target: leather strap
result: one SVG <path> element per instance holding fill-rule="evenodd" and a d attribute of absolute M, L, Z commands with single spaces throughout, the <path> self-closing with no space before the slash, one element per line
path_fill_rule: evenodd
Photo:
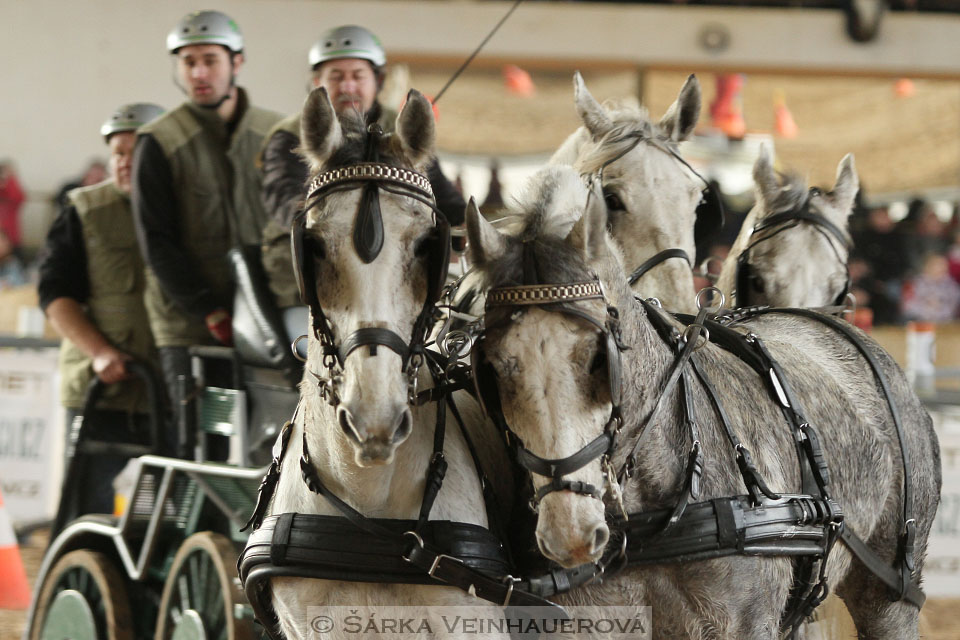
<path fill-rule="evenodd" d="M 923 606 L 927 596 L 914 581 L 910 580 L 904 583 L 902 573 L 894 568 L 886 561 L 881 558 L 871 549 L 848 527 L 844 527 L 840 533 L 840 538 L 869 571 L 879 578 L 894 592 L 907 601 L 919 608 Z"/>
<path fill-rule="evenodd" d="M 642 276 L 654 267 L 667 260 L 673 258 L 680 258 L 686 261 L 692 267 L 692 262 L 689 256 L 683 249 L 675 248 L 671 248 L 662 251 L 656 254 L 644 262 L 631 273 L 628 279 L 630 286 L 634 285 Z"/>
<path fill-rule="evenodd" d="M 410 349 L 402 337 L 391 330 L 383 328 L 360 328 L 353 332 L 344 340 L 339 349 L 341 362 L 345 362 L 347 357 L 355 350 L 363 346 L 370 346 L 370 356 L 376 355 L 378 345 L 386 347 L 401 357 L 403 367 L 406 363 L 410 353 Z"/>

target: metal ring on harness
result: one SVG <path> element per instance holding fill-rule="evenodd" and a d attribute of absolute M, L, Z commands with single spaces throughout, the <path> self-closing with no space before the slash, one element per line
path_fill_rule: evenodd
<path fill-rule="evenodd" d="M 689 341 L 695 332 L 696 334 L 695 339 L 704 338 L 704 342 L 693 345 L 693 350 L 696 351 L 703 348 L 710 340 L 710 333 L 708 328 L 704 325 L 700 323 L 692 323 L 683 331 L 683 339 L 685 343 Z M 700 331 L 695 331 L 696 327 L 700 329 Z"/>
<path fill-rule="evenodd" d="M 714 286 L 709 286 L 702 289 L 697 293 L 695 298 L 698 310 L 706 309 L 709 313 L 717 313 L 724 307 L 725 301 L 725 297 L 722 291 L 718 288 Z M 715 295 L 719 295 L 719 304 L 715 307 L 711 305 L 706 305 L 702 297 L 707 293 L 711 294 L 711 300 Z"/>
<path fill-rule="evenodd" d="M 301 356 L 298 350 L 298 344 L 303 340 L 309 337 L 305 334 L 297 337 L 291 344 L 291 350 L 294 357 L 298 360 L 302 362 L 306 362 L 307 358 Z"/>
<path fill-rule="evenodd" d="M 405 532 L 401 535 L 405 536 L 409 535 L 414 537 L 416 543 L 420 549 L 424 549 L 425 545 L 423 540 L 421 536 L 414 531 L 410 530 Z M 412 562 L 412 559 L 406 553 L 401 556 L 403 560 L 408 562 Z"/>

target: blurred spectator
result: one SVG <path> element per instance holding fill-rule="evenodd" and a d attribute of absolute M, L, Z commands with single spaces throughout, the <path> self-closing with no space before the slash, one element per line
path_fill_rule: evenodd
<path fill-rule="evenodd" d="M 724 262 L 729 254 L 731 248 L 730 244 L 718 241 L 708 246 L 706 253 L 706 257 L 698 263 L 694 273 L 694 282 L 695 290 L 699 291 L 706 287 L 714 286 L 718 278 Z"/>
<path fill-rule="evenodd" d="M 881 282 L 897 281 L 904 276 L 906 269 L 902 236 L 898 233 L 886 207 L 876 207 L 867 215 L 865 228 L 854 235 L 855 252 L 868 263 L 872 276 Z"/>
<path fill-rule="evenodd" d="M 904 285 L 902 303 L 903 312 L 906 319 L 940 323 L 945 323 L 954 320 L 960 307 L 960 285 L 949 276 L 947 257 L 937 254 L 928 254 L 924 259 L 921 273 L 907 281 Z"/>
<path fill-rule="evenodd" d="M 106 165 L 99 159 L 93 159 L 88 164 L 83 173 L 75 179 L 70 180 L 63 184 L 58 190 L 55 200 L 56 210 L 61 210 L 70 206 L 70 202 L 67 198 L 67 193 L 76 188 L 95 185 L 100 183 L 109 178 Z"/>
<path fill-rule="evenodd" d="M 11 245 L 15 251 L 21 244 L 20 222 L 19 218 L 20 208 L 24 200 L 24 194 L 15 173 L 12 163 L 3 159 L 0 163 L 0 231 L 5 235 L 5 243 Z"/>
<path fill-rule="evenodd" d="M 851 282 L 851 290 L 856 300 L 857 308 L 868 308 L 872 310 L 872 323 L 877 325 L 900 323 L 900 315 L 898 298 L 891 298 L 888 287 L 874 276 L 869 262 L 863 257 L 855 255 L 850 258 L 848 266 Z"/>
<path fill-rule="evenodd" d="M 908 272 L 915 275 L 925 268 L 927 256 L 932 253 L 945 254 L 948 244 L 945 234 L 946 229 L 944 223 L 939 219 L 931 205 L 926 202 L 922 202 L 914 215 L 911 211 L 908 216 L 913 215 L 913 222 L 905 227 L 904 244 Z"/>
<path fill-rule="evenodd" d="M 952 237 L 953 241 L 947 251 L 948 268 L 951 276 L 960 284 L 960 228 L 953 230 Z"/>
<path fill-rule="evenodd" d="M 21 262 L 14 250 L 14 245 L 3 231 L 0 231 L 0 291 L 10 288 L 18 287 L 27 284 L 27 279 L 25 271 Z"/>

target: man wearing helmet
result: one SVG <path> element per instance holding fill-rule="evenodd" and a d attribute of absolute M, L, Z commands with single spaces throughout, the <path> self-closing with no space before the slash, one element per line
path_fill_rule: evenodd
<path fill-rule="evenodd" d="M 272 219 L 264 230 L 263 245 L 264 266 L 269 276 L 270 285 L 280 307 L 286 309 L 300 305 L 289 245 L 289 232 L 293 218 L 302 205 L 308 168 L 296 151 L 300 141 L 300 114 L 296 113 L 278 123 L 268 136 L 262 154 L 263 184 L 263 202 Z M 379 103 L 377 97 L 384 80 L 385 53 L 378 38 L 364 27 L 348 25 L 328 30 L 310 49 L 308 59 L 312 69 L 312 86 L 325 88 L 338 115 L 353 111 L 363 115 L 368 123 L 378 122 L 386 132 L 393 132 L 397 114 Z M 465 206 L 462 196 L 441 172 L 438 162 L 434 159 L 426 170 L 439 207 L 452 226 L 462 224 Z M 306 330 L 306 313 L 285 312 L 285 321 L 292 338 Z"/>
<path fill-rule="evenodd" d="M 54 328 L 64 337 L 60 351 L 61 401 L 67 409 L 67 427 L 75 423 L 83 408 L 87 388 L 94 375 L 112 386 L 106 389 L 97 407 L 96 438 L 123 441 L 141 441 L 146 434 L 148 404 L 145 390 L 139 381 L 129 380 L 126 364 L 134 358 L 150 364 L 157 358 L 143 303 L 144 269 L 135 237 L 130 201 L 132 156 L 137 128 L 156 118 L 164 111 L 155 104 L 137 103 L 120 106 L 100 128 L 110 150 L 109 178 L 99 184 L 75 189 L 66 194 L 68 205 L 60 211 L 48 234 L 40 265 L 39 302 Z M 83 494 L 81 510 L 110 513 L 113 509 L 113 492 L 109 483 L 127 460 L 119 456 L 102 456 L 85 480 L 91 485 Z"/>
<path fill-rule="evenodd" d="M 253 106 L 235 80 L 244 61 L 242 36 L 234 20 L 217 11 L 204 11 L 187 14 L 167 35 L 167 48 L 174 58 L 176 82 L 188 100 L 139 132 L 134 156 L 132 197 L 137 234 L 148 267 L 145 302 L 171 398 L 176 398 L 177 375 L 190 373 L 187 346 L 195 344 L 232 344 L 231 310 L 234 288 L 226 256 L 231 247 L 259 244 L 267 218 L 260 201 L 260 176 L 253 163 L 266 134 L 281 116 Z"/>

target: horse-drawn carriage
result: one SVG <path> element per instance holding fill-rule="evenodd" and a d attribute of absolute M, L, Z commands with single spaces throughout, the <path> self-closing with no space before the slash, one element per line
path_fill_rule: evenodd
<path fill-rule="evenodd" d="M 160 399 L 163 393 L 151 368 L 134 362 L 128 369 L 143 381 L 151 401 L 151 435 L 146 444 L 136 445 L 97 440 L 89 435 L 97 419 L 96 402 L 105 385 L 93 382 L 64 481 L 60 510 L 52 528 L 53 536 L 40 568 L 24 640 L 144 640 L 153 638 L 191 640 L 252 640 L 260 635 L 237 578 L 236 559 L 248 536 L 240 531 L 254 509 L 259 485 L 272 441 L 298 401 L 295 384 L 300 368 L 285 349 L 273 348 L 286 342 L 269 306 L 261 298 L 267 290 L 246 268 L 252 264 L 235 252 L 239 285 L 236 306 L 237 347 L 192 347 L 193 375 L 181 379 L 182 399 L 175 416 L 180 446 L 179 458 L 160 456 L 165 409 Z M 123 475 L 134 479 L 119 514 L 88 514 L 71 520 L 83 490 L 84 469 L 105 453 L 135 457 Z M 223 445 L 219 462 L 209 461 L 207 444 L 213 438 Z M 209 367 L 220 369 L 221 385 L 214 384 L 206 372 Z"/>

